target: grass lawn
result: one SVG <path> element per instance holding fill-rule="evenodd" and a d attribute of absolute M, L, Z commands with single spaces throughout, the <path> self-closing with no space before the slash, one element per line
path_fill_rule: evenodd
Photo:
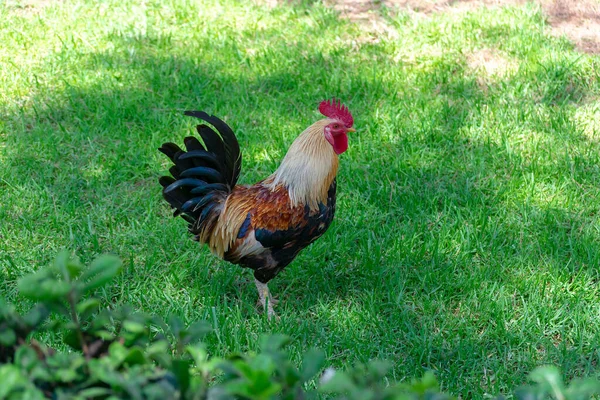
<path fill-rule="evenodd" d="M 142 311 L 211 321 L 215 330 L 207 339 L 208 350 L 217 355 L 256 349 L 258 335 L 277 331 L 291 336 L 293 358 L 314 346 L 326 351 L 329 365 L 339 367 L 377 357 L 395 362 L 393 379 L 403 380 L 433 369 L 445 390 L 465 398 L 480 398 L 485 394 L 510 393 L 535 366 L 552 362 L 572 376 L 599 375 L 600 315 L 600 57 L 579 54 L 567 40 L 550 36 L 541 11 L 533 5 L 420 15 L 404 13 L 381 15 L 388 29 L 380 35 L 340 18 L 322 4 L 269 7 L 228 0 L 66 1 L 24 5 L 13 2 L 0 4 L 0 295 L 15 302 L 16 279 L 50 261 L 60 249 L 68 248 L 87 262 L 99 253 L 112 252 L 124 258 L 126 268 L 114 286 L 103 294 L 107 306 L 128 302 Z M 354 114 L 357 133 L 351 136 L 349 150 L 341 156 L 337 215 L 330 229 L 269 285 L 280 301 L 281 322 L 270 322 L 255 310 L 256 293 L 251 272 L 218 260 L 190 239 L 183 220 L 171 218 L 156 179 L 167 171 L 169 161 L 156 150 L 164 140 L 181 142 L 197 122 L 180 114 L 187 109 L 201 109 L 224 118 L 235 129 L 244 153 L 241 183 L 252 183 L 271 174 L 298 133 L 319 118 L 318 101 L 334 96 L 342 98 Z"/>

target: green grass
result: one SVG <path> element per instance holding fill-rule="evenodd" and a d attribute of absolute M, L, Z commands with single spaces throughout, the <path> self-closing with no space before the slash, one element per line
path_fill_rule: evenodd
<path fill-rule="evenodd" d="M 177 0 L 139 2 L 70 0 L 23 7 L 16 3 L 0 4 L 0 248 L 1 294 L 14 302 L 17 279 L 51 260 L 60 249 L 68 248 L 87 262 L 99 253 L 114 252 L 125 260 L 125 270 L 114 287 L 104 293 L 107 306 L 127 302 L 146 312 L 181 315 L 188 322 L 204 318 L 214 324 L 215 333 L 208 337 L 209 350 L 217 355 L 256 349 L 259 334 L 278 331 L 292 336 L 294 358 L 313 345 L 326 351 L 330 365 L 338 367 L 379 357 L 395 362 L 394 379 L 403 380 L 433 369 L 447 390 L 464 398 L 480 398 L 486 393 L 509 393 L 535 365 L 553 363 L 567 370 L 567 376 L 600 375 L 600 291 L 598 287 L 600 255 L 600 58 L 579 54 L 566 40 L 551 37 L 539 9 L 533 6 L 436 14 L 426 18 L 403 13 L 386 19 L 392 34 L 374 35 L 318 4 L 268 9 L 227 0 L 200 2 Z M 183 220 L 171 218 L 156 178 L 167 171 L 167 159 L 155 149 L 164 141 L 181 142 L 196 122 L 181 116 L 184 109 L 202 109 L 225 118 L 237 132 L 244 154 L 241 182 L 250 184 L 272 173 L 295 136 L 318 118 L 317 102 L 333 95 L 344 100 L 352 110 L 358 132 L 351 137 L 349 150 L 341 157 L 337 216 L 329 231 L 270 284 L 279 300 L 280 323 L 271 323 L 255 310 L 256 295 L 250 272 L 215 259 L 188 236 Z M 491 75 L 469 61 L 486 52 L 502 62 L 498 73 Z"/>

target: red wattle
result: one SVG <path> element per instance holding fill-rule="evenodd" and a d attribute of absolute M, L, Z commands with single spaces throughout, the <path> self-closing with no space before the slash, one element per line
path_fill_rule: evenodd
<path fill-rule="evenodd" d="M 340 134 L 333 137 L 333 141 L 334 143 L 332 145 L 335 153 L 339 155 L 340 154 L 346 151 L 348 147 L 348 138 L 346 133 L 342 133 L 344 134 Z"/>

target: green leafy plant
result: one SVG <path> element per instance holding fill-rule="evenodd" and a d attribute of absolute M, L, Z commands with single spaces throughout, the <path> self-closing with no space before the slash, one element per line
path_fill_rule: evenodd
<path fill-rule="evenodd" d="M 95 290 L 105 285 L 120 272 L 121 262 L 117 257 L 106 255 L 98 257 L 87 267 L 63 251 L 51 266 L 21 279 L 18 283 L 20 295 L 36 303 L 23 317 L 10 305 L 0 298 L 0 399 L 211 399 L 218 400 L 241 399 L 264 400 L 272 399 L 295 400 L 321 397 L 352 400 L 440 400 L 453 398 L 441 392 L 434 373 L 428 372 L 420 379 L 399 383 L 389 382 L 386 378 L 392 365 L 384 361 L 374 361 L 343 371 L 326 368 L 326 358 L 322 351 L 313 349 L 306 352 L 299 367 L 291 362 L 285 348 L 290 339 L 282 334 L 261 337 L 261 351 L 256 354 L 236 354 L 223 359 L 210 356 L 200 341 L 212 329 L 206 322 L 200 321 L 186 327 L 178 317 L 171 317 L 164 321 L 157 317 L 135 312 L 128 305 L 114 309 L 104 307 L 98 298 L 91 296 Z M 600 382 L 594 379 L 574 380 L 568 387 L 564 384 L 559 371 L 552 366 L 535 369 L 530 376 L 535 385 L 519 388 L 514 395 L 521 400 L 542 399 L 579 400 L 600 394 Z M 70 351 L 55 350 L 37 341 L 34 337 L 45 330 L 59 336 Z"/>
<path fill-rule="evenodd" d="M 600 382 L 596 379 L 575 379 L 571 381 L 569 385 L 565 384 L 558 368 L 553 366 L 543 366 L 537 368 L 531 372 L 530 379 L 536 383 L 535 385 L 522 387 L 516 391 L 515 397 L 520 400 L 538 400 L 550 398 L 560 400 L 583 400 L 593 398 L 600 395 Z"/>

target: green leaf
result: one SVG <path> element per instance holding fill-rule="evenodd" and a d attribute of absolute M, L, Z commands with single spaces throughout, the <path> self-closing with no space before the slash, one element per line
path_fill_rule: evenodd
<path fill-rule="evenodd" d="M 239 359 L 232 362 L 238 373 L 238 374 L 248 379 L 248 380 L 252 380 L 257 372 L 259 371 L 255 371 L 255 368 L 251 367 L 247 362 L 245 359 Z"/>
<path fill-rule="evenodd" d="M 168 323 L 171 333 L 178 339 L 180 338 L 180 334 L 184 329 L 184 324 L 182 320 L 178 317 L 173 315 L 168 318 Z"/>
<path fill-rule="evenodd" d="M 355 390 L 356 386 L 352 380 L 349 375 L 344 372 L 335 371 L 328 380 L 320 385 L 320 391 L 330 393 L 343 393 L 349 391 Z"/>
<path fill-rule="evenodd" d="M 168 342 L 164 340 L 159 340 L 149 345 L 146 349 L 146 353 L 148 357 L 156 362 L 161 366 L 165 368 L 169 367 L 171 363 L 171 354 L 170 347 Z"/>
<path fill-rule="evenodd" d="M 97 387 L 92 387 L 90 388 L 84 389 L 78 392 L 78 394 L 81 398 L 85 399 L 102 398 L 111 394 L 112 390 L 107 388 Z"/>
<path fill-rule="evenodd" d="M 566 391 L 567 398 L 571 400 L 587 399 L 591 398 L 595 395 L 600 395 L 600 383 L 597 379 L 591 378 L 584 379 L 575 379 L 570 382 L 569 386 Z"/>
<path fill-rule="evenodd" d="M 515 398 L 519 400 L 542 400 L 548 398 L 546 391 L 539 387 L 527 386 L 523 386 L 516 389 L 514 393 Z"/>
<path fill-rule="evenodd" d="M 530 373 L 529 378 L 534 381 L 543 384 L 547 385 L 551 392 L 558 398 L 564 397 L 564 384 L 560 372 L 558 368 L 554 366 L 543 366 L 535 369 Z"/>
<path fill-rule="evenodd" d="M 31 370 L 40 362 L 36 353 L 31 347 L 25 346 L 19 346 L 15 353 L 14 360 L 14 364 L 21 366 L 25 370 Z"/>
<path fill-rule="evenodd" d="M 30 400 L 39 400 L 44 399 L 43 393 L 33 386 L 28 377 L 24 375 L 18 367 L 13 365 L 0 365 L 0 399 L 4 399 L 8 398 L 13 399 L 22 398 L 26 398 Z M 23 396 L 25 392 L 27 396 Z"/>
<path fill-rule="evenodd" d="M 310 349 L 304 356 L 301 371 L 301 378 L 303 382 L 305 382 L 313 378 L 321 369 L 324 365 L 325 361 L 325 355 L 323 351 L 316 349 Z"/>
<path fill-rule="evenodd" d="M 136 346 L 128 350 L 126 354 L 124 360 L 123 358 L 123 363 L 130 366 L 135 365 L 142 365 L 148 362 L 145 355 L 141 348 Z"/>
<path fill-rule="evenodd" d="M 369 362 L 368 367 L 369 372 L 373 375 L 376 380 L 381 379 L 386 376 L 386 374 L 392 369 L 392 365 L 389 361 L 381 360 L 373 360 Z"/>
<path fill-rule="evenodd" d="M 252 358 L 248 365 L 252 370 L 257 372 L 264 371 L 270 373 L 274 371 L 276 367 L 273 359 L 269 355 L 265 354 L 258 354 Z"/>
<path fill-rule="evenodd" d="M 68 263 L 67 264 L 67 269 L 71 280 L 78 278 L 84 269 L 84 267 L 81 263 L 78 258 L 73 258 L 75 259 L 70 259 Z"/>
<path fill-rule="evenodd" d="M 76 310 L 80 317 L 80 319 L 84 321 L 96 312 L 97 312 L 101 304 L 99 300 L 95 298 L 91 298 L 83 301 L 76 305 Z"/>
<path fill-rule="evenodd" d="M 115 334 L 112 332 L 107 330 L 101 329 L 100 330 L 96 330 L 93 332 L 95 337 L 107 341 L 111 341 L 115 338 Z"/>
<path fill-rule="evenodd" d="M 256 379 L 251 381 L 239 380 L 228 382 L 225 388 L 229 393 L 245 397 L 251 399 L 261 400 L 270 398 L 274 395 L 281 391 L 281 385 L 271 382 L 266 376 L 257 376 Z"/>
<path fill-rule="evenodd" d="M 84 284 L 84 291 L 87 292 L 94 290 L 104 285 L 114 278 L 120 271 L 122 263 L 118 257 L 111 255 L 101 255 L 92 262 L 88 269 L 83 272 L 80 279 Z"/>
<path fill-rule="evenodd" d="M 207 361 L 208 357 L 208 353 L 207 352 L 203 347 L 196 345 L 191 345 L 186 347 L 186 351 L 192 358 L 197 366 L 199 366 L 203 364 Z"/>
<path fill-rule="evenodd" d="M 143 398 L 149 400 L 153 400 L 174 399 L 183 398 L 183 396 L 179 396 L 179 393 L 177 393 L 177 389 L 171 386 L 168 380 L 164 379 L 156 383 L 151 383 L 143 387 Z"/>
<path fill-rule="evenodd" d="M 64 300 L 71 289 L 71 285 L 54 277 L 49 269 L 46 269 L 26 276 L 18 280 L 18 290 L 23 296 L 32 300 L 41 301 L 57 301 Z"/>
<path fill-rule="evenodd" d="M 172 366 L 171 370 L 175 376 L 180 389 L 183 396 L 184 396 L 188 389 L 190 384 L 190 371 L 189 371 L 191 364 L 189 360 L 173 360 Z"/>
<path fill-rule="evenodd" d="M 213 373 L 216 369 L 225 364 L 225 363 L 222 359 L 214 357 L 209 358 L 207 351 L 199 345 L 192 345 L 186 347 L 186 351 L 192 358 L 194 362 L 196 369 L 200 370 L 203 374 L 207 376 Z"/>
<path fill-rule="evenodd" d="M 49 316 L 50 312 L 47 307 L 42 304 L 38 304 L 28 312 L 23 318 L 24 322 L 30 327 L 35 328 L 37 327 Z"/>
<path fill-rule="evenodd" d="M 4 298 L 0 296 L 0 317 L 2 317 L 6 318 L 7 316 L 12 314 L 14 310 L 14 308 L 12 305 L 8 304 Z"/>
<path fill-rule="evenodd" d="M 90 322 L 93 330 L 97 331 L 102 330 L 106 330 L 107 327 L 115 325 L 115 319 L 112 310 L 104 309 L 96 315 L 94 317 Z"/>
<path fill-rule="evenodd" d="M 236 400 L 237 398 L 229 393 L 226 388 L 225 386 L 220 386 L 217 385 L 210 387 L 207 392 L 207 394 L 205 398 L 211 400 Z"/>
<path fill-rule="evenodd" d="M 123 380 L 120 374 L 115 371 L 117 367 L 112 359 L 104 358 L 102 359 L 93 359 L 89 361 L 90 378 L 110 385 L 113 390 L 120 389 L 123 387 Z"/>
<path fill-rule="evenodd" d="M 1 344 L 8 347 L 14 345 L 16 342 L 16 338 L 17 338 L 15 333 L 12 329 L 8 328 L 10 329 L 5 329 L 1 331 L 0 332 L 0 344 Z"/>
<path fill-rule="evenodd" d="M 197 321 L 187 328 L 186 331 L 185 337 L 182 341 L 184 345 L 190 344 L 191 343 L 195 343 L 199 341 L 208 333 L 212 332 L 212 326 L 208 322 L 204 321 Z"/>
<path fill-rule="evenodd" d="M 63 279 L 69 281 L 70 279 L 70 275 L 67 268 L 67 264 L 69 261 L 70 255 L 68 251 L 64 250 L 58 253 L 54 261 L 53 266 L 61 274 Z"/>
<path fill-rule="evenodd" d="M 137 334 L 143 334 L 146 330 L 146 329 L 145 325 L 139 322 L 128 320 L 127 320 L 123 322 L 123 327 L 126 331 Z"/>
<path fill-rule="evenodd" d="M 146 353 L 150 355 L 165 353 L 169 353 L 169 344 L 165 340 L 161 340 L 153 343 L 146 348 Z"/>
<path fill-rule="evenodd" d="M 109 356 L 112 361 L 112 365 L 116 366 L 120 366 L 127 355 L 127 350 L 121 343 L 117 342 L 113 342 L 109 347 Z"/>
<path fill-rule="evenodd" d="M 412 392 L 414 392 L 417 394 L 423 395 L 428 392 L 436 392 L 440 389 L 435 375 L 432 371 L 427 371 L 422 378 L 418 379 L 412 379 L 410 383 L 404 384 L 399 385 L 399 387 L 405 388 Z"/>
<path fill-rule="evenodd" d="M 276 352 L 280 350 L 284 346 L 290 342 L 290 337 L 286 335 L 280 334 L 273 335 L 263 335 L 260 340 L 260 347 L 263 352 Z"/>
<path fill-rule="evenodd" d="M 81 344 L 79 336 L 76 330 L 68 330 L 64 333 L 63 338 L 63 342 L 72 348 L 76 350 L 81 350 Z"/>
<path fill-rule="evenodd" d="M 68 282 L 74 280 L 82 273 L 83 267 L 78 258 L 71 258 L 70 254 L 67 250 L 62 250 L 57 256 L 54 261 L 53 266 L 62 276 L 63 280 Z"/>

